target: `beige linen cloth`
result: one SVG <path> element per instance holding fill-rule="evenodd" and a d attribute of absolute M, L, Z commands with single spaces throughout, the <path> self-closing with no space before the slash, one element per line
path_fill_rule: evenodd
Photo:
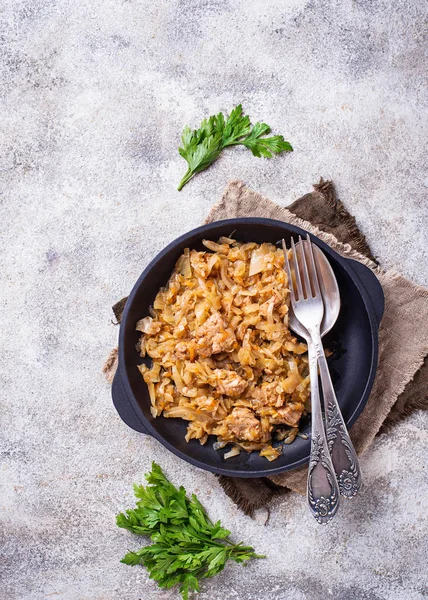
<path fill-rule="evenodd" d="M 364 237 L 359 230 L 354 219 L 336 197 L 332 183 L 321 180 L 311 193 L 299 199 L 287 208 L 281 207 L 258 193 L 247 188 L 243 182 L 233 181 L 227 187 L 220 201 L 210 210 L 206 223 L 237 217 L 264 217 L 283 221 L 301 227 L 317 236 L 343 256 L 358 260 L 373 270 L 382 285 L 385 296 L 385 311 L 379 331 L 379 357 L 378 368 L 372 392 L 362 413 L 350 431 L 351 438 L 359 455 L 367 449 L 381 429 L 385 430 L 402 418 L 415 410 L 428 408 L 428 363 L 426 359 L 428 352 L 428 290 L 414 284 L 402 276 L 391 271 L 385 272 L 377 265 Z M 226 493 L 248 514 L 268 503 L 270 499 L 290 489 L 303 494 L 306 489 L 307 466 L 269 478 L 249 480 L 220 476 L 219 480 Z M 113 350 L 104 368 L 107 379 L 111 381 L 116 369 L 117 351 Z M 126 298 L 112 307 L 119 322 Z"/>

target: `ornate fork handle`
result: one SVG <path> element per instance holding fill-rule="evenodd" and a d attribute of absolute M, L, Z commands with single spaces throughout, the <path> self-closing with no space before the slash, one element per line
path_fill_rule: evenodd
<path fill-rule="evenodd" d="M 312 421 L 311 449 L 308 476 L 308 502 L 313 515 L 320 524 L 327 524 L 334 516 L 339 506 L 339 490 L 330 455 L 324 428 L 320 402 L 318 378 L 317 357 L 315 349 L 310 340 L 308 340 L 308 353 L 310 372 L 311 387 Z"/>
<path fill-rule="evenodd" d="M 320 337 L 314 343 L 321 379 L 324 401 L 326 427 L 328 446 L 329 451 L 337 478 L 340 494 L 348 498 L 355 497 L 361 486 L 361 473 L 357 456 L 349 435 L 340 410 L 330 375 L 329 369 Z"/>

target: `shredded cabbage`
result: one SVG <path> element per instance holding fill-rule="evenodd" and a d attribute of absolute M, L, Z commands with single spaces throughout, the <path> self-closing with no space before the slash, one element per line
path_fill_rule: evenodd
<path fill-rule="evenodd" d="M 229 458 L 243 451 L 257 451 L 269 461 L 277 459 L 282 450 L 272 445 L 274 439 L 290 444 L 299 433 L 299 421 L 310 409 L 310 386 L 306 345 L 299 342 L 288 329 L 289 292 L 282 251 L 271 244 L 240 243 L 231 238 L 223 237 L 216 242 L 203 240 L 206 251 L 185 250 L 178 260 L 166 287 L 159 290 L 148 316 L 138 321 L 136 328 L 142 334 L 137 346 L 141 356 L 152 358 L 151 369 L 143 364 L 139 369 L 148 387 L 151 404 L 151 412 L 154 417 L 180 418 L 189 422 L 185 438 L 187 442 L 194 439 L 205 445 L 209 435 L 217 436 L 214 450 L 232 443 L 232 449 L 223 456 Z"/>

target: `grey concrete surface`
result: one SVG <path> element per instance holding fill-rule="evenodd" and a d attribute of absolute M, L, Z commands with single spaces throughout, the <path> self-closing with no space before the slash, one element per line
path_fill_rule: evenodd
<path fill-rule="evenodd" d="M 308 191 L 320 176 L 333 179 L 343 201 L 354 214 L 383 266 L 395 268 L 419 283 L 427 283 L 426 143 L 427 139 L 427 4 L 419 0 L 380 1 L 230 0 L 159 1 L 137 0 L 3 0 L 1 7 L 1 85 L 0 172 L 2 193 L 0 206 L 2 339 L 1 382 L 1 546 L 0 597 L 5 600 L 165 600 L 179 597 L 176 591 L 160 591 L 141 568 L 132 569 L 118 563 L 125 550 L 138 547 L 138 540 L 114 526 L 114 514 L 131 504 L 131 484 L 140 481 L 154 457 L 174 481 L 199 494 L 213 516 L 268 558 L 244 568 L 234 565 L 202 586 L 201 600 L 321 600 L 422 600 L 427 588 L 427 415 L 416 414 L 380 440 L 361 460 L 366 486 L 354 503 L 345 505 L 331 527 L 321 529 L 308 514 L 304 500 L 296 496 L 274 506 L 267 527 L 263 510 L 253 521 L 240 513 L 219 487 L 215 477 L 179 461 L 156 442 L 126 428 L 115 413 L 100 368 L 119 332 L 111 323 L 110 305 L 127 293 L 149 259 L 173 238 L 200 223 L 229 180 L 239 178 L 284 206 Z M 241 101 L 253 120 L 264 120 L 293 143 L 296 152 L 270 161 L 256 159 L 243 149 L 233 149 L 179 193 L 174 190 L 186 167 L 177 150 L 181 128 L 221 109 L 228 110 Z"/>

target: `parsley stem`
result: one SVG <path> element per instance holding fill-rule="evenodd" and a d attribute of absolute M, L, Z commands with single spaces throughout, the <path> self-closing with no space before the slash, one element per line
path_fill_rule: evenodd
<path fill-rule="evenodd" d="M 178 191 L 182 191 L 181 190 L 188 181 L 193 177 L 195 173 L 193 173 L 189 168 L 186 173 L 182 179 L 178 187 L 177 188 Z"/>
<path fill-rule="evenodd" d="M 223 143 L 222 147 L 224 148 L 227 147 L 238 145 L 242 144 L 242 140 L 243 139 L 239 140 Z"/>

